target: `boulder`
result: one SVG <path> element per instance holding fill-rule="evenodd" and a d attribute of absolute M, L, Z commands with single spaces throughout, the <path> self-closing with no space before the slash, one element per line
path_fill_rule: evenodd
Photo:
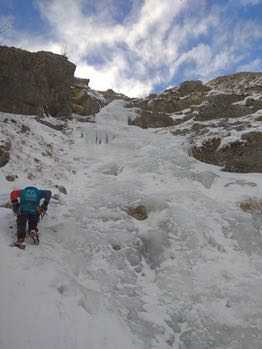
<path fill-rule="evenodd" d="M 42 51 L 34 53 L 12 47 L 0 46 L 0 111 L 19 114 L 36 115 L 49 114 L 55 117 L 66 117 L 71 115 L 70 89 L 74 78 L 75 65 L 67 60 L 64 56 Z"/>
<path fill-rule="evenodd" d="M 18 177 L 17 175 L 7 175 L 6 178 L 7 181 L 11 182 L 15 181 Z"/>
<path fill-rule="evenodd" d="M 141 205 L 140 206 L 134 207 L 129 207 L 127 211 L 128 215 L 129 215 L 138 220 L 143 220 L 147 219 L 148 216 L 147 211 L 145 206 Z"/>

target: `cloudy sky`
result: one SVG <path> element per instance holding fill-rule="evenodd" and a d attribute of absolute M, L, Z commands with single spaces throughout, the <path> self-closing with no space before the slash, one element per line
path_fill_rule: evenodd
<path fill-rule="evenodd" d="M 46 50 L 65 54 L 77 65 L 76 76 L 90 78 L 90 84 L 92 88 L 103 90 L 111 88 L 131 96 L 139 96 L 157 92 L 186 80 L 193 79 L 209 80 L 217 76 L 240 71 L 262 71 L 262 0 L 31 0 L 0 0 L 0 43 L 8 45 L 12 45 L 33 51 Z"/>

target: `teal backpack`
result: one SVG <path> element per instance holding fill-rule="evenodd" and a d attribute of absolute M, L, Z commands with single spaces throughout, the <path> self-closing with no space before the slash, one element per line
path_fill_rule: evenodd
<path fill-rule="evenodd" d="M 38 205 L 39 207 L 40 199 L 41 199 L 40 192 L 37 188 L 33 187 L 28 187 L 23 190 L 22 191 L 20 201 L 20 208 L 21 212 L 31 214 L 36 214 L 37 210 Z"/>

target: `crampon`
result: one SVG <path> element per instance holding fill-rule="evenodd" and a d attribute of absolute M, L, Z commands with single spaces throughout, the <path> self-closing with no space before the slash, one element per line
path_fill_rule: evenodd
<path fill-rule="evenodd" d="M 39 235 L 37 231 L 38 230 L 34 230 L 34 229 L 30 231 L 29 236 L 30 236 L 32 240 L 35 245 L 39 245 Z"/>

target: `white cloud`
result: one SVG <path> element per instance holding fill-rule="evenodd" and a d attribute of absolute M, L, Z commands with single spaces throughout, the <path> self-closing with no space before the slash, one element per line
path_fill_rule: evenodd
<path fill-rule="evenodd" d="M 152 35 L 155 40 L 155 35 L 159 35 L 157 39 L 161 39 L 169 28 L 170 28 L 170 24 L 176 17 L 183 8 L 185 8 L 189 1 L 173 0 L 167 0 L 163 1 L 155 0 L 146 0 L 139 16 L 138 21 L 131 25 L 131 27 L 128 31 L 128 35 L 127 40 L 131 47 L 133 47 L 141 40 L 147 39 L 148 42 L 148 37 Z"/>
<path fill-rule="evenodd" d="M 61 53 L 65 50 L 69 58 L 77 64 L 76 74 L 83 77 L 90 78 L 90 86 L 101 90 L 112 88 L 132 96 L 147 94 L 151 91 L 154 85 L 165 83 L 169 85 L 171 80 L 175 78 L 179 72 L 183 71 L 183 78 L 189 78 L 196 76 L 207 79 L 232 66 L 241 61 L 243 52 L 252 46 L 255 40 L 261 38 L 261 27 L 252 22 L 235 22 L 229 18 L 224 19 L 223 7 L 208 7 L 206 0 L 133 0 L 133 5 L 124 19 L 126 4 L 124 0 L 37 0 L 42 17 L 51 25 L 50 40 L 23 33 L 17 33 L 11 41 L 18 46 L 33 50 L 51 50 L 57 53 Z M 243 4 L 256 4 L 259 0 L 241 0 Z M 100 64 L 96 64 L 95 56 L 99 56 Z M 123 16 L 122 21 L 116 22 L 119 15 Z"/>
<path fill-rule="evenodd" d="M 114 86 L 114 91 L 122 93 L 128 95 L 131 97 L 136 97 L 148 95 L 151 91 L 152 87 L 152 83 L 148 82 L 149 83 L 133 79 L 123 79 L 119 73 L 117 66 L 118 65 L 112 64 L 101 69 L 96 69 L 92 66 L 85 64 L 81 64 L 77 66 L 76 72 L 76 76 L 92 77 L 90 84 L 93 89 L 101 90 L 110 89 Z"/>
<path fill-rule="evenodd" d="M 48 19 L 61 45 L 66 47 L 68 56 L 78 65 L 77 74 L 85 75 L 91 79 L 91 85 L 103 90 L 109 87 L 119 90 L 119 86 L 129 94 L 149 92 L 152 87 L 152 83 L 160 81 L 157 70 L 153 79 L 148 76 L 150 68 L 154 66 L 158 69 L 161 65 L 166 63 L 166 59 L 174 58 L 176 54 L 176 46 L 163 48 L 165 36 L 175 18 L 188 4 L 192 0 L 164 0 L 160 2 L 156 0 L 145 0 L 140 12 L 135 18 L 133 10 L 131 17 L 127 18 L 124 24 L 115 25 L 109 17 L 105 23 L 100 19 L 105 17 L 105 13 L 110 13 L 116 1 L 111 0 L 105 10 L 96 17 L 92 15 L 88 16 L 82 12 L 82 2 L 78 0 L 71 1 L 67 0 L 40 0 L 39 4 L 42 15 Z M 85 58 L 99 51 L 103 58 L 107 57 L 109 51 L 113 52 L 111 61 L 105 62 L 105 66 L 99 69 L 87 63 Z M 118 63 L 124 60 L 124 65 Z M 63 11 L 64 7 L 68 11 Z"/>
<path fill-rule="evenodd" d="M 95 89 L 100 90 L 110 89 L 114 86 L 115 91 L 123 93 L 128 95 L 131 97 L 142 96 L 150 93 L 152 86 L 152 81 L 141 81 L 131 78 L 127 79 L 121 75 L 121 71 L 125 69 L 126 63 L 124 57 L 118 56 L 114 60 L 104 67 L 97 69 L 93 66 L 86 64 L 78 64 L 76 71 L 76 76 L 81 76 L 92 77 L 92 80 L 90 82 L 90 86 Z"/>

